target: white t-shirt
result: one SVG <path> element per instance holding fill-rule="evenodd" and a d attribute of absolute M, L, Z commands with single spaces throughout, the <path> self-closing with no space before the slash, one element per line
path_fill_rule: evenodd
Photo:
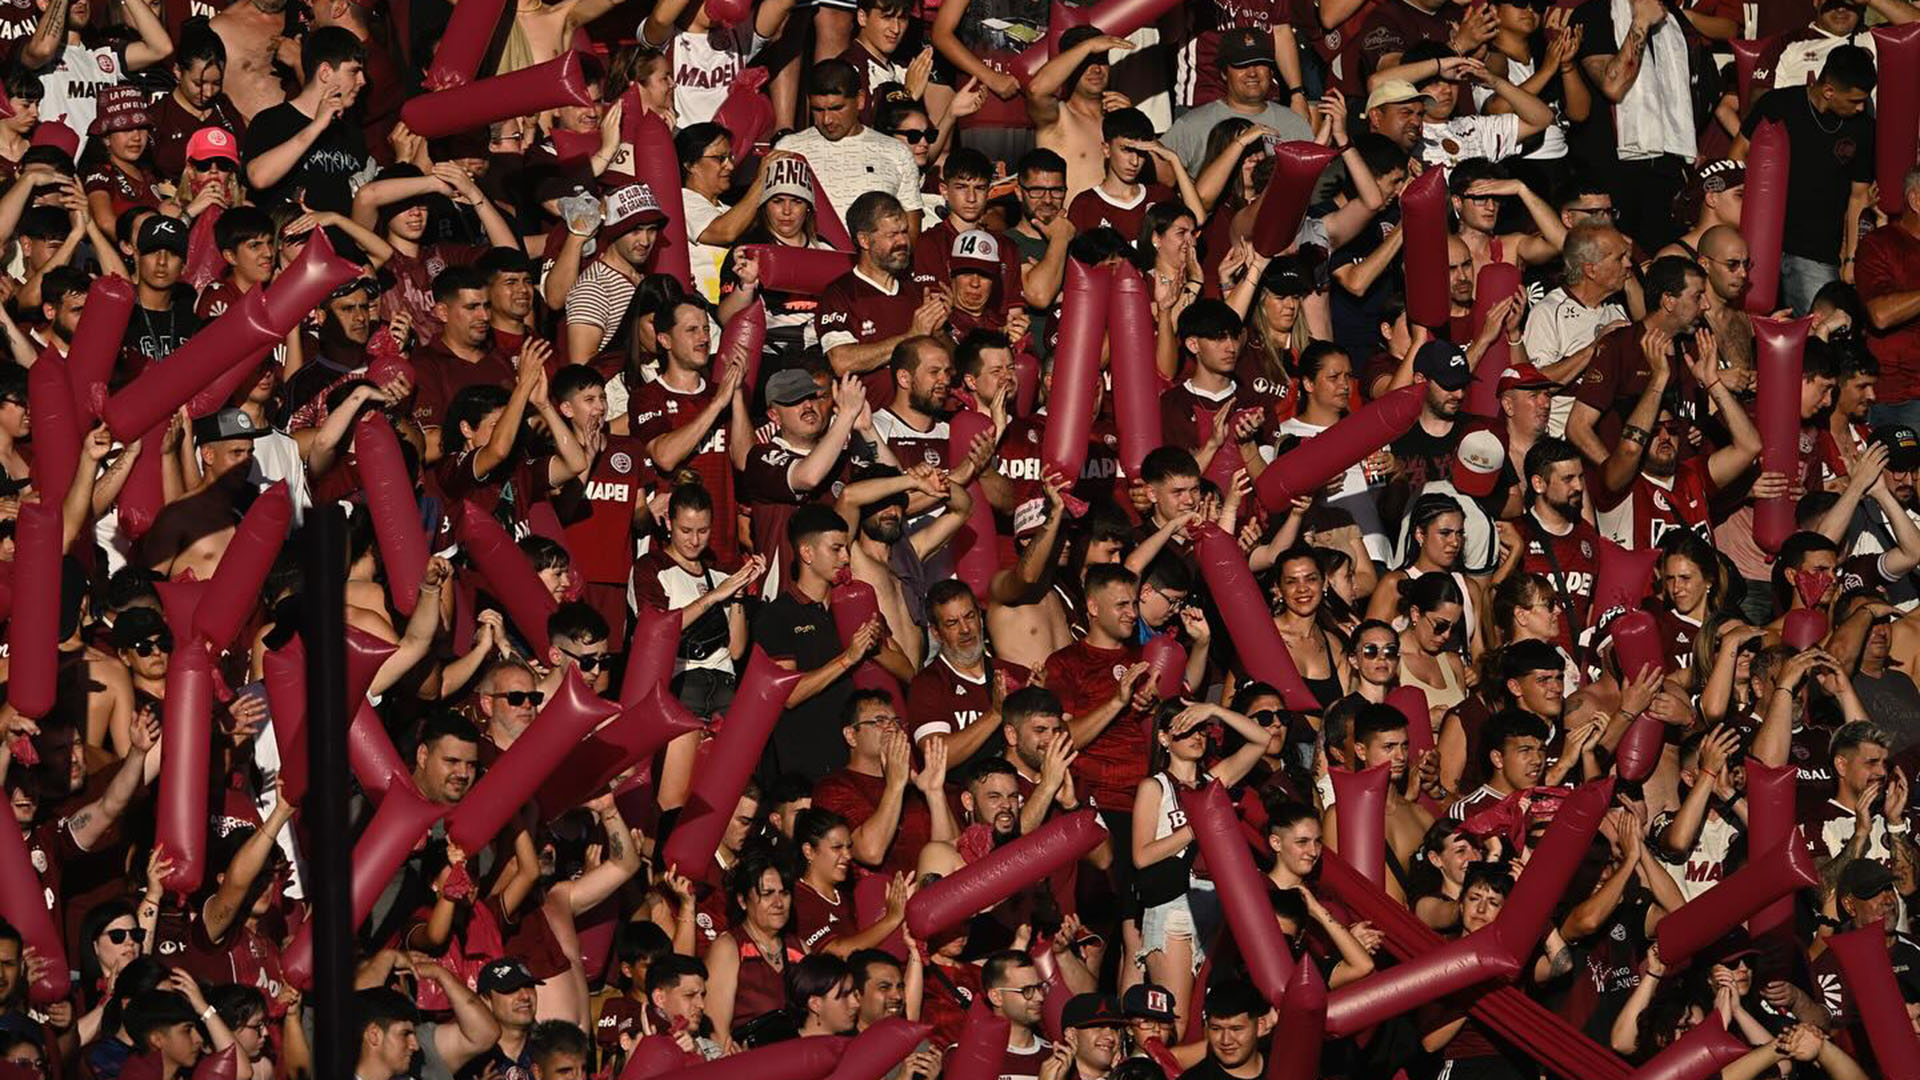
<path fill-rule="evenodd" d="M 1529 311 L 1523 333 L 1526 355 L 1533 364 L 1543 366 L 1560 361 L 1591 344 L 1602 327 L 1610 323 L 1630 321 L 1624 308 L 1611 300 L 1590 308 L 1574 298 L 1563 287 L 1555 289 Z M 1552 399 L 1549 433 L 1557 437 L 1563 436 L 1573 402 L 1570 384 Z"/>
<path fill-rule="evenodd" d="M 710 303 L 718 303 L 722 260 L 727 256 L 727 248 L 698 242 L 698 238 L 705 229 L 730 209 L 726 204 L 710 202 L 706 197 L 683 186 L 682 199 L 694 291 L 706 297 Z"/>
<path fill-rule="evenodd" d="M 782 139 L 777 148 L 804 156 L 836 213 L 843 221 L 856 198 L 871 191 L 884 191 L 893 194 L 909 214 L 924 211 L 919 168 L 910 150 L 900 140 L 867 127 L 838 141 L 828 141 L 817 129 L 811 127 Z"/>
<path fill-rule="evenodd" d="M 678 126 L 711 121 L 732 87 L 748 64 L 767 42 L 749 26 L 711 28 L 704 33 L 679 32 L 669 43 L 674 82 L 674 109 Z"/>
<path fill-rule="evenodd" d="M 1368 484 L 1363 465 L 1356 463 L 1347 470 L 1340 494 L 1327 500 L 1328 507 L 1348 512 L 1360 530 L 1368 554 L 1376 561 L 1391 566 L 1394 560 L 1379 513 L 1374 492 Z M 1316 436 L 1329 429 L 1308 423 L 1296 417 L 1283 422 L 1277 429 L 1277 435 Z M 1263 448 L 1263 455 L 1271 461 L 1275 456 L 1272 448 Z"/>
<path fill-rule="evenodd" d="M 1556 122 L 1543 130 L 1541 146 L 1523 156 L 1528 160 L 1557 160 L 1568 156 L 1568 146 L 1558 102 L 1549 104 L 1555 111 Z M 1538 72 L 1534 62 L 1509 58 L 1507 78 L 1516 85 L 1523 84 Z M 1475 86 L 1472 90 L 1476 106 L 1483 110 L 1495 94 L 1489 87 Z"/>
<path fill-rule="evenodd" d="M 98 97 L 106 88 L 124 81 L 126 69 L 123 47 L 110 45 L 90 49 L 87 45 L 68 43 L 54 63 L 40 72 L 43 94 L 39 114 L 42 120 L 61 120 L 79 136 L 82 150 L 86 147 L 88 130 L 96 117 Z"/>
<path fill-rule="evenodd" d="M 1451 169 L 1461 161 L 1477 157 L 1498 161 L 1518 153 L 1520 140 L 1520 120 L 1515 114 L 1454 117 L 1444 122 L 1423 123 L 1423 136 L 1418 155 L 1423 162 Z"/>
<path fill-rule="evenodd" d="M 1865 49 L 1877 59 L 1876 37 L 1862 24 L 1859 32 L 1849 37 L 1831 35 L 1815 26 L 1809 25 L 1804 32 L 1813 35 L 1806 39 L 1790 41 L 1784 48 L 1776 64 L 1772 88 L 1804 87 L 1817 78 L 1831 52 L 1841 44 L 1853 44 Z"/>

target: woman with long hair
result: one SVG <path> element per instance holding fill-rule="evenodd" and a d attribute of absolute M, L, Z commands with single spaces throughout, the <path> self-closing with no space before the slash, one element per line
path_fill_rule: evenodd
<path fill-rule="evenodd" d="M 1305 306 L 1317 293 L 1313 272 L 1304 256 L 1285 255 L 1268 262 L 1257 278 L 1243 314 L 1251 331 L 1242 347 L 1235 375 L 1241 393 L 1268 408 L 1272 422 L 1278 423 L 1290 418 L 1298 411 L 1301 372 L 1299 361 L 1312 340 Z M 1241 289 L 1227 295 L 1231 305 L 1241 296 Z"/>
<path fill-rule="evenodd" d="M 848 821 L 836 812 L 811 806 L 795 814 L 793 840 L 801 860 L 802 873 L 794 892 L 793 930 L 808 953 L 828 952 L 844 958 L 859 950 L 878 946 L 893 934 L 903 920 L 907 895 L 905 878 L 895 880 L 888 889 L 885 913 L 873 923 L 863 926 L 856 912 L 849 882 L 853 861 L 852 835 Z"/>
<path fill-rule="evenodd" d="M 1659 543 L 1661 553 L 1655 565 L 1654 593 L 1659 603 L 1654 609 L 1670 674 L 1684 678 L 1693 661 L 1698 636 L 1710 615 L 1722 609 L 1727 593 L 1722 563 L 1713 548 L 1697 534 L 1686 530 L 1671 531 Z"/>
<path fill-rule="evenodd" d="M 1305 684 L 1323 708 L 1330 707 L 1348 692 L 1345 644 L 1340 635 L 1325 623 L 1327 583 L 1316 553 L 1307 547 L 1294 547 L 1276 558 L 1276 588 L 1281 606 L 1273 619 Z"/>
<path fill-rule="evenodd" d="M 1400 590 L 1399 606 L 1407 624 L 1401 632 L 1401 684 L 1424 690 L 1430 709 L 1451 708 L 1466 698 L 1467 670 L 1457 645 L 1464 641 L 1465 594 L 1452 577 L 1436 573 L 1417 578 Z"/>
<path fill-rule="evenodd" d="M 1181 313 L 1200 296 L 1203 284 L 1198 254 L 1198 223 L 1190 208 L 1176 199 L 1151 204 L 1145 212 L 1133 254 L 1134 263 L 1145 277 L 1161 331 L 1158 338 L 1163 346 L 1156 355 L 1163 379 L 1177 378 L 1181 357 L 1176 328 Z"/>
<path fill-rule="evenodd" d="M 831 250 L 831 245 L 819 239 L 811 170 L 797 157 L 784 166 L 780 175 L 763 186 L 753 220 L 721 264 L 717 318 L 722 325 L 758 298 L 765 303 L 767 315 L 767 348 L 779 355 L 763 360 L 761 382 L 780 369 L 797 365 L 813 323 L 815 298 L 761 288 L 758 261 L 744 249 L 750 244 Z"/>
<path fill-rule="evenodd" d="M 1216 778 L 1228 788 L 1240 782 L 1259 763 L 1269 746 L 1269 731 L 1252 718 L 1217 705 L 1173 701 L 1161 706 L 1149 755 L 1149 776 L 1137 786 L 1132 818 L 1131 853 L 1137 870 L 1134 887 L 1143 910 L 1140 923 L 1141 949 L 1133 960 L 1143 968 L 1148 981 L 1171 991 L 1175 1015 L 1184 1018 L 1191 1007 L 1195 975 L 1221 922 L 1221 907 L 1211 879 L 1193 872 L 1194 836 L 1179 802 L 1179 792 L 1195 790 Z M 1240 746 L 1209 773 L 1203 766 L 1209 751 L 1211 731 L 1224 724 L 1242 739 Z"/>
<path fill-rule="evenodd" d="M 603 101 L 618 102 L 629 87 L 636 88 L 641 105 L 646 113 L 660 117 L 670 129 L 678 127 L 673 107 L 674 84 L 672 66 L 665 51 L 641 44 L 620 48 L 610 59 L 605 78 Z"/>
<path fill-rule="evenodd" d="M 1403 588 L 1427 575 L 1440 574 L 1452 578 L 1464 599 L 1462 620 L 1471 654 L 1477 656 L 1484 650 L 1483 634 L 1475 613 L 1484 606 L 1483 583 L 1460 572 L 1458 567 L 1466 536 L 1464 511 L 1453 495 L 1430 493 L 1418 496 L 1408 513 L 1410 523 L 1406 552 L 1400 568 L 1386 574 L 1372 594 L 1367 613 L 1369 618 L 1394 621 L 1397 628 L 1404 629 L 1404 622 L 1395 619 Z"/>

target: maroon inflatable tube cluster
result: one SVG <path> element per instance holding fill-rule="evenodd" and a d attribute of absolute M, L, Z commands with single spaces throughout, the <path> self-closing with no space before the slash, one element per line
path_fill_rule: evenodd
<path fill-rule="evenodd" d="M 703 1059 L 682 1050 L 671 1036 L 664 1034 L 644 1036 L 636 1045 L 619 1075 L 619 1080 L 649 1080 L 678 1072 Z"/>
<path fill-rule="evenodd" d="M 1290 948 L 1280 933 L 1268 895 L 1269 884 L 1255 866 L 1237 820 L 1234 805 L 1216 780 L 1198 789 L 1179 791 L 1179 798 L 1214 881 L 1226 919 L 1253 983 L 1276 1008 L 1284 1000 L 1296 966 Z"/>
<path fill-rule="evenodd" d="M 1750 757 L 1745 762 L 1748 836 L 1749 848 L 1766 851 L 1798 835 L 1796 795 L 1798 769 L 1792 763 L 1773 767 Z M 1790 899 L 1780 899 L 1766 906 L 1748 920 L 1749 932 L 1757 938 L 1773 930 L 1790 925 L 1793 915 L 1793 905 Z"/>
<path fill-rule="evenodd" d="M 1431 710 L 1424 690 L 1419 687 L 1402 685 L 1389 692 L 1384 703 L 1396 709 L 1406 718 L 1408 725 L 1408 751 L 1410 763 L 1416 763 L 1421 755 L 1434 748 L 1436 744 L 1431 717 Z"/>
<path fill-rule="evenodd" d="M 643 605 L 639 608 L 628 644 L 626 669 L 623 675 L 619 698 L 623 707 L 631 707 L 648 698 L 657 688 L 665 686 L 673 675 L 682 626 L 682 613 Z"/>
<path fill-rule="evenodd" d="M 477 0 L 464 7 L 457 5 L 444 30 L 428 67 L 424 81 L 427 88 L 437 90 L 466 85 L 476 77 L 483 62 L 506 6 L 506 0 Z"/>
<path fill-rule="evenodd" d="M 378 804 L 393 786 L 411 787 L 410 770 L 399 754 L 372 703 L 363 698 L 348 729 L 348 751 L 350 768 L 367 796 Z"/>
<path fill-rule="evenodd" d="M 968 488 L 972 501 L 967 519 L 949 543 L 949 549 L 953 554 L 956 576 L 968 585 L 984 611 L 987 603 L 993 578 L 999 569 L 998 533 L 994 512 L 982 482 L 977 479 Z M 982 434 L 991 434 L 994 426 L 993 420 L 982 412 L 971 410 L 958 410 L 950 416 L 946 459 L 950 467 L 964 459 L 972 443 Z"/>
<path fill-rule="evenodd" d="M 1797 834 L 1754 857 L 1747 864 L 1664 918 L 1656 930 L 1663 964 L 1680 965 L 1771 904 L 1804 889 L 1818 886 L 1820 879 L 1804 839 Z"/>
<path fill-rule="evenodd" d="M 88 291 L 86 305 L 76 327 L 65 359 L 73 397 L 82 415 L 98 418 L 107 399 L 107 388 L 116 364 L 135 302 L 134 286 L 127 279 L 112 275 L 103 275 L 94 279 Z"/>
<path fill-rule="evenodd" d="M 1285 709 L 1319 713 L 1322 707 L 1304 683 L 1272 617 L 1265 593 L 1252 574 L 1239 543 L 1210 521 L 1192 529 L 1194 556 L 1211 596 L 1215 598 L 1223 624 L 1250 678 L 1273 685 L 1281 695 Z"/>
<path fill-rule="evenodd" d="M 965 1025 L 957 1042 L 949 1051 L 944 1062 L 942 1073 L 945 1080 L 999 1080 L 1010 1036 L 1010 1021 L 994 1012 L 983 993 L 975 997 L 967 1014 Z"/>
<path fill-rule="evenodd" d="M 1879 190 L 1879 207 L 1890 219 L 1899 217 L 1906 207 L 1905 176 L 1920 156 L 1920 24 L 1911 23 L 1898 26 L 1878 26 L 1871 29 L 1880 79 L 1876 87 L 1875 120 L 1876 178 Z"/>
<path fill-rule="evenodd" d="M 1316 964 L 1307 962 L 1295 964 L 1294 977 L 1277 1009 L 1278 1013 L 1265 1075 L 1267 1080 L 1319 1080 L 1321 1053 L 1326 1036 L 1328 989 Z"/>
<path fill-rule="evenodd" d="M 309 778 L 305 729 L 306 722 L 305 657 L 303 641 L 296 635 L 279 648 L 268 650 L 262 655 L 263 677 L 272 719 L 271 725 L 280 763 L 279 778 L 285 797 L 297 804 L 304 798 Z"/>
<path fill-rule="evenodd" d="M 429 543 L 399 441 L 385 415 L 378 410 L 367 410 L 356 420 L 353 441 L 356 472 L 365 497 L 392 600 L 400 613 L 410 616 L 417 601 L 421 579 L 430 557 Z"/>
<path fill-rule="evenodd" d="M 834 1071 L 854 1040 L 843 1036 L 822 1036 L 788 1040 L 688 1067 L 677 1074 L 675 1080 L 822 1080 Z"/>
<path fill-rule="evenodd" d="M 1631 1080 L 1708 1080 L 1748 1053 L 1751 1047 L 1729 1032 L 1720 1017 L 1710 1010 L 1707 1017 L 1632 1073 Z"/>
<path fill-rule="evenodd" d="M 1164 702 L 1180 699 L 1185 692 L 1185 671 L 1188 661 L 1187 650 L 1171 632 L 1157 634 L 1142 646 L 1141 659 L 1150 666 L 1146 683 L 1154 688 L 1155 696 Z"/>
<path fill-rule="evenodd" d="M 63 359 L 52 349 L 45 349 L 27 373 L 28 403 L 32 425 L 30 473 L 32 485 L 40 494 L 42 501 L 54 507 L 62 505 L 77 473 L 87 414 L 75 406 L 69 369 Z"/>
<path fill-rule="evenodd" d="M 1088 268 L 1075 259 L 1067 259 L 1062 305 L 1048 406 L 1048 422 L 1042 431 L 1041 458 L 1044 467 L 1058 472 L 1069 485 L 1080 477 L 1088 454 L 1095 402 L 1099 388 L 1101 354 L 1111 308 L 1114 285 L 1112 271 Z"/>
<path fill-rule="evenodd" d="M 1255 481 L 1255 496 L 1270 515 L 1285 516 L 1294 497 L 1314 493 L 1361 461 L 1405 434 L 1418 418 L 1425 393 L 1425 382 L 1418 381 L 1383 395 L 1317 435 L 1306 439 L 1271 463 Z"/>
<path fill-rule="evenodd" d="M 155 424 L 142 438 L 142 452 L 135 460 L 115 505 L 120 524 L 130 538 L 136 541 L 144 535 L 165 505 L 163 470 L 165 456 L 161 448 L 171 419 L 171 415 Z"/>
<path fill-rule="evenodd" d="M 1789 138 L 1784 123 L 1763 119 L 1753 132 L 1745 165 L 1745 182 L 1740 228 L 1749 245 L 1752 260 L 1747 291 L 1743 302 L 1744 310 L 1756 316 L 1769 314 L 1779 308 L 1782 249 L 1787 204 L 1790 164 Z M 1765 389 L 1764 367 L 1759 373 L 1759 388 Z M 1799 382 L 1796 378 L 1792 388 L 1797 402 Z M 1763 426 L 1763 440 L 1768 436 Z M 1760 328 L 1756 319 L 1756 335 Z"/>
<path fill-rule="evenodd" d="M 1118 434 L 1121 467 L 1125 476 L 1136 477 L 1146 454 L 1163 445 L 1160 400 L 1162 385 L 1155 361 L 1157 333 L 1148 287 L 1140 272 L 1124 261 L 1113 268 L 1108 330 L 1114 414 Z"/>
<path fill-rule="evenodd" d="M 1660 548 L 1628 549 L 1602 536 L 1599 552 L 1591 610 L 1597 625 L 1609 611 L 1635 609 L 1650 592 L 1656 565 L 1661 555 Z"/>
<path fill-rule="evenodd" d="M 1784 473 L 1791 481 L 1799 476 L 1802 468 L 1799 450 L 1800 412 L 1803 360 L 1812 317 L 1790 320 L 1754 317 L 1756 392 L 1753 420 L 1763 443 L 1759 462 L 1762 471 Z M 1775 554 L 1795 528 L 1795 501 L 1790 493 L 1754 502 L 1753 533 L 1756 543 L 1769 554 Z M 1747 217 L 1754 214 L 1753 167 L 1750 162 L 1743 228 Z M 1776 278 L 1780 244 L 1776 234 L 1772 248 Z M 1756 242 L 1753 248 L 1756 274 L 1763 248 Z M 1761 311 L 1772 311 L 1772 300 Z M 1780 177 L 1784 200 L 1784 176 Z"/>
<path fill-rule="evenodd" d="M 1740 113 L 1745 115 L 1752 100 L 1753 82 L 1759 62 L 1774 39 L 1733 39 L 1727 43 L 1734 57 L 1736 87 Z"/>
<path fill-rule="evenodd" d="M 740 795 L 757 764 L 791 693 L 803 675 L 780 667 L 757 646 L 753 648 L 721 732 L 702 768 L 696 772 L 680 820 L 666 841 L 660 862 L 690 876 L 704 873 L 717 848 Z"/>
<path fill-rule="evenodd" d="M 756 296 L 752 302 L 729 318 L 723 328 L 716 354 L 723 373 L 725 365 L 737 357 L 743 362 L 744 374 L 740 384 L 750 395 L 759 384 L 759 375 L 767 333 L 766 310 L 764 302 Z"/>
<path fill-rule="evenodd" d="M 626 708 L 614 719 L 579 741 L 539 787 L 538 800 L 544 814 L 550 819 L 607 791 L 616 778 L 626 771 L 648 761 L 677 736 L 704 729 L 704 722 L 689 711 L 664 684 L 657 684 L 647 697 L 635 705 Z"/>
<path fill-rule="evenodd" d="M 1080 8 L 1057 3 L 1053 5 L 1053 17 L 1048 24 L 1054 32 L 1045 39 L 1030 46 L 1019 54 L 1012 67 L 1023 83 L 1030 80 L 1058 50 L 1058 33 L 1068 23 L 1097 26 L 1105 34 L 1124 37 L 1150 24 L 1177 5 L 1177 0 L 1104 0 L 1090 7 Z M 1069 13 L 1069 18 L 1061 18 L 1062 11 Z"/>
<path fill-rule="evenodd" d="M 1815 647 L 1827 636 L 1829 622 L 1825 612 L 1816 608 L 1804 608 L 1787 612 L 1783 619 L 1782 632 L 1782 642 L 1797 651 L 1803 651 Z"/>
<path fill-rule="evenodd" d="M 594 103 L 587 86 L 581 53 L 573 49 L 553 59 L 507 74 L 408 98 L 401 110 L 401 119 L 416 135 L 430 139 L 472 130 L 512 117 L 570 106 L 586 106 Z"/>
<path fill-rule="evenodd" d="M 194 629 L 214 652 L 221 652 L 232 646 L 259 600 L 267 577 L 279 555 L 291 527 L 292 504 L 286 481 L 276 481 L 258 494 L 242 518 L 192 617 Z"/>
<path fill-rule="evenodd" d="M 1508 954 L 1518 962 L 1531 954 L 1549 928 L 1556 905 L 1585 859 L 1602 819 L 1613 802 L 1614 778 L 1608 777 L 1582 784 L 1560 806 L 1540 843 L 1535 847 L 1490 930 L 1495 931 Z"/>
<path fill-rule="evenodd" d="M 196 333 L 161 364 L 153 364 L 108 399 L 103 416 L 117 438 L 127 443 L 170 419 L 179 408 L 235 366 L 251 366 L 284 335 L 269 322 L 265 289 L 255 289 Z"/>
<path fill-rule="evenodd" d="M 163 705 L 163 753 L 157 796 L 155 835 L 157 844 L 163 847 L 174 864 L 164 883 L 170 893 L 189 897 L 200 888 L 206 873 L 206 839 L 208 832 L 208 775 L 212 735 L 213 671 L 207 648 L 197 636 L 177 640 L 166 677 L 166 695 Z"/>
<path fill-rule="evenodd" d="M 1657 624 L 1651 612 L 1635 609 L 1609 622 L 1620 677 L 1623 681 L 1636 678 L 1649 670 L 1658 673 L 1664 671 L 1664 653 Z M 1644 781 L 1657 767 L 1665 741 L 1665 723 L 1657 717 L 1643 714 L 1633 721 L 1615 749 L 1617 771 L 1622 779 L 1632 782 Z"/>
<path fill-rule="evenodd" d="M 906 924 L 917 940 L 926 941 L 1016 894 L 1024 888 L 1068 869 L 1108 837 L 1093 811 L 1083 810 L 1053 818 L 1034 832 L 999 847 L 984 858 L 975 861 L 915 893 L 906 906 Z"/>
<path fill-rule="evenodd" d="M 661 118 L 651 113 L 643 111 L 622 116 L 622 126 L 633 151 L 633 173 L 636 179 L 646 184 L 668 219 L 662 226 L 650 257 L 653 271 L 671 277 L 688 290 L 694 289 L 679 161 L 674 145 L 673 132 Z"/>
<path fill-rule="evenodd" d="M 853 257 L 843 251 L 793 247 L 777 244 L 745 245 L 741 250 L 752 253 L 757 260 L 761 287 L 766 290 L 816 297 L 831 283 L 852 270 Z"/>
<path fill-rule="evenodd" d="M 1340 150 L 1309 141 L 1290 140 L 1278 144 L 1272 155 L 1274 166 L 1267 185 L 1260 196 L 1249 238 L 1258 254 L 1270 258 L 1292 248 L 1320 177 L 1340 154 Z"/>
<path fill-rule="evenodd" d="M 1443 169 L 1428 169 L 1404 187 L 1401 192 L 1403 253 L 1406 286 L 1406 313 L 1411 322 L 1436 330 L 1444 330 L 1450 322 L 1451 310 L 1448 281 L 1447 239 L 1450 229 L 1450 202 Z"/>
<path fill-rule="evenodd" d="M 42 1007 L 67 999 L 70 992 L 70 972 L 61 933 L 47 904 L 46 888 L 34 866 L 21 834 L 17 828 L 0 828 L 0 916 L 19 931 L 24 947 L 33 949 L 37 955 L 50 961 L 41 977 L 28 983 L 28 1001 Z M 21 977 L 25 976 L 24 962 L 20 970 Z"/>
<path fill-rule="evenodd" d="M 856 1036 L 846 1049 L 835 1068 L 829 1075 L 829 1080 L 880 1080 L 889 1073 L 932 1033 L 934 1026 L 897 1017 L 888 1017 L 878 1021 Z"/>

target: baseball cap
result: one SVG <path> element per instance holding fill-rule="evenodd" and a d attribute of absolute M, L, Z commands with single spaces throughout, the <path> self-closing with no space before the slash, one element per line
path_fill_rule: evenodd
<path fill-rule="evenodd" d="M 487 964 L 481 971 L 476 982 L 476 991 L 482 994 L 493 993 L 511 993 L 527 987 L 534 986 L 537 982 L 526 965 L 514 957 L 502 957 Z"/>
<path fill-rule="evenodd" d="M 664 225 L 669 219 L 647 184 L 637 181 L 619 187 L 606 194 L 603 201 L 604 218 L 597 237 L 602 244 L 609 243 L 640 227 L 647 225 Z"/>
<path fill-rule="evenodd" d="M 1219 49 L 1219 61 L 1222 67 L 1233 68 L 1261 65 L 1277 67 L 1273 44 L 1271 36 L 1249 27 L 1225 32 L 1220 40 Z"/>
<path fill-rule="evenodd" d="M 1398 79 L 1384 80 L 1377 85 L 1369 95 L 1365 107 L 1367 111 L 1386 106 L 1418 100 L 1430 104 L 1434 101 L 1431 96 L 1420 91 L 1409 81 Z"/>
<path fill-rule="evenodd" d="M 1000 275 L 1002 266 L 999 242 L 991 233 L 977 228 L 957 234 L 950 250 L 949 272 L 951 276 L 966 272 L 981 274 L 995 279 Z"/>
<path fill-rule="evenodd" d="M 1841 872 L 1838 879 L 1838 892 L 1857 900 L 1868 900 L 1895 887 L 1895 878 L 1891 870 L 1881 862 L 1863 858 L 1849 863 Z"/>
<path fill-rule="evenodd" d="M 1913 427 L 1903 424 L 1885 424 L 1872 428 L 1871 441 L 1886 447 L 1889 452 L 1888 467 L 1900 471 L 1910 470 L 1920 465 L 1920 435 Z"/>
<path fill-rule="evenodd" d="M 824 393 L 811 374 L 799 368 L 789 368 L 774 374 L 767 382 L 766 398 L 769 404 L 780 406 L 793 406 Z"/>
<path fill-rule="evenodd" d="M 128 83 L 120 83 L 103 89 L 97 100 L 97 112 L 88 129 L 88 136 L 99 136 L 116 132 L 152 127 L 152 119 L 147 110 L 145 93 L 138 87 Z"/>
<path fill-rule="evenodd" d="M 809 163 L 803 157 L 793 156 L 774 159 L 767 164 L 766 176 L 762 187 L 761 204 L 765 203 L 774 197 L 783 195 L 801 199 L 810 205 L 814 205 L 814 188 L 813 175 Z"/>
<path fill-rule="evenodd" d="M 1062 1028 L 1076 1028 L 1114 1026 L 1124 1026 L 1125 1016 L 1117 998 L 1110 994 L 1088 992 L 1076 995 L 1067 1001 L 1061 1015 Z"/>
<path fill-rule="evenodd" d="M 1710 964 L 1720 964 L 1730 966 L 1734 961 L 1759 955 L 1761 951 L 1753 942 L 1747 931 L 1740 927 L 1736 927 L 1702 952 L 1702 957 Z"/>
<path fill-rule="evenodd" d="M 233 134 L 221 127 L 211 126 L 200 128 L 190 137 L 186 146 L 185 157 L 188 161 L 222 159 L 238 162 L 237 142 Z"/>
<path fill-rule="evenodd" d="M 1490 494 L 1497 484 L 1506 461 L 1505 449 L 1497 435 L 1487 428 L 1468 433 L 1461 439 L 1450 465 L 1451 478 L 1455 488 L 1463 494 L 1476 498 L 1482 498 Z"/>
<path fill-rule="evenodd" d="M 188 254 L 189 240 L 187 227 L 179 219 L 156 213 L 146 218 L 140 226 L 136 241 L 136 252 L 141 255 L 163 250 L 172 252 L 184 258 Z"/>
<path fill-rule="evenodd" d="M 267 434 L 269 429 L 254 422 L 248 414 L 237 408 L 226 408 L 194 421 L 193 432 L 196 444 L 203 445 L 215 442 L 242 439 L 257 439 Z"/>
<path fill-rule="evenodd" d="M 1130 987 L 1125 993 L 1122 1005 L 1123 1015 L 1129 1019 L 1142 1019 L 1170 1023 L 1178 1022 L 1173 1007 L 1173 998 L 1171 992 L 1165 988 L 1154 984 L 1141 983 Z"/>
<path fill-rule="evenodd" d="M 1423 344 L 1415 356 L 1414 372 L 1449 390 L 1464 389 L 1472 381 L 1472 370 L 1463 349 L 1447 341 L 1435 339 Z"/>
<path fill-rule="evenodd" d="M 111 644 L 117 649 L 129 648 L 137 644 L 159 637 L 171 646 L 171 631 L 162 613 L 153 607 L 129 607 L 115 618 L 110 637 Z"/>
<path fill-rule="evenodd" d="M 1534 390 L 1555 388 L 1558 384 L 1539 370 L 1536 366 L 1530 363 L 1522 363 L 1503 370 L 1498 383 L 1498 392 L 1502 394 L 1510 390 Z"/>

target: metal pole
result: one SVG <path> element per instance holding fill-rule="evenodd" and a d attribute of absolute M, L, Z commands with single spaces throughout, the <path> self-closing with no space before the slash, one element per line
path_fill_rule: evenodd
<path fill-rule="evenodd" d="M 346 633 L 344 605 L 347 564 L 346 524 L 343 509 L 336 504 L 316 505 L 307 515 L 304 550 L 306 568 L 301 633 L 306 659 L 309 785 L 302 810 L 310 845 L 306 895 L 312 905 L 314 986 L 309 999 L 315 1010 L 313 1047 L 315 1076 L 327 1080 L 352 1076 L 360 1040 L 352 1030 L 354 954 L 350 883 L 351 849 L 348 834 L 348 759 L 346 735 L 351 716 L 346 694 Z"/>

